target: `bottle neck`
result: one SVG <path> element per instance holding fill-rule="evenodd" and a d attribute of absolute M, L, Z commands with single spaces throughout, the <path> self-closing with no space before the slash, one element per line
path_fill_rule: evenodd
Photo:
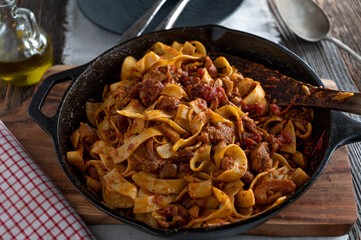
<path fill-rule="evenodd" d="M 14 28 L 15 26 L 14 24 L 16 20 L 15 19 L 15 13 L 16 9 L 15 0 L 0 0 L 0 27 Z"/>

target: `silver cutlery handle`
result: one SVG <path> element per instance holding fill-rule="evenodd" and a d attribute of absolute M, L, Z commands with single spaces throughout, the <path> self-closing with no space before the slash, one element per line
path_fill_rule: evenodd
<path fill-rule="evenodd" d="M 358 60 L 359 63 L 361 63 L 361 56 L 348 46 L 339 40 L 329 35 L 324 39 L 331 41 L 332 42 L 341 48 L 346 51 L 357 60 Z"/>
<path fill-rule="evenodd" d="M 140 36 L 144 31 L 157 13 L 166 1 L 167 0 L 158 0 L 151 6 L 152 7 L 146 11 L 129 29 L 122 34 L 119 40 L 119 43 L 122 43 L 134 37 Z"/>
<path fill-rule="evenodd" d="M 184 9 L 190 0 L 180 0 L 173 9 L 167 16 L 157 27 L 155 30 L 155 31 L 162 30 L 167 30 L 173 27 L 178 18 L 181 14 Z"/>

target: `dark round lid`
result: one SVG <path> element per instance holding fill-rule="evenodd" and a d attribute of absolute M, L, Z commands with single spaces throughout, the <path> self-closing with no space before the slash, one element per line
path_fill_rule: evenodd
<path fill-rule="evenodd" d="M 134 0 L 130 1 L 120 0 L 105 0 L 101 1 L 97 0 L 77 0 L 78 6 L 85 16 L 94 23 L 103 28 L 113 32 L 121 34 L 125 31 L 140 17 L 155 3 L 155 0 Z M 240 4 L 244 0 L 193 0 L 189 2 L 179 18 L 174 27 L 195 26 L 210 24 L 216 24 L 234 11 Z M 163 20 L 176 4 L 178 0 L 168 0 L 159 11 L 145 32 L 150 32 Z"/>

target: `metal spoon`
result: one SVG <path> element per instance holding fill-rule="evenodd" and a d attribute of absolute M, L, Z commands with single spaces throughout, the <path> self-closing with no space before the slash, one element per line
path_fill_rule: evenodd
<path fill-rule="evenodd" d="M 337 39 L 332 37 L 330 33 L 330 28 L 331 28 L 329 19 L 325 13 L 314 1 L 310 0 L 274 0 L 277 7 L 279 13 L 282 19 L 285 23 L 296 35 L 305 40 L 313 42 L 321 40 L 328 40 L 334 43 L 346 51 L 357 60 L 361 63 L 361 56 L 349 47 Z"/>

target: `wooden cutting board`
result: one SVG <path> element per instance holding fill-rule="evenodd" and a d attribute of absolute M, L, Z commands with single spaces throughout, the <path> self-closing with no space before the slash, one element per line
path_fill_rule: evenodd
<path fill-rule="evenodd" d="M 277 215 L 261 225 L 247 232 L 247 234 L 251 234 L 275 236 L 335 236 L 342 235 L 350 231 L 357 218 L 357 211 L 348 157 L 346 147 L 342 147 L 334 152 L 329 162 L 320 177 L 306 193 L 292 205 Z M 81 196 L 68 180 L 62 170 L 58 163 L 51 138 L 34 122 L 30 118 L 27 111 L 31 98 L 25 102 L 17 109 L 0 118 L 25 148 L 32 157 L 60 189 L 70 203 L 87 224 L 120 224 L 121 222 L 103 213 Z M 54 113 L 60 99 L 66 88 L 69 83 L 63 83 L 55 86 L 49 94 L 43 107 L 43 112 L 50 116 Z M 69 68 L 69 66 L 54 66 L 45 74 L 48 75 Z M 324 83 L 329 87 L 334 87 L 334 82 L 328 80 Z"/>

